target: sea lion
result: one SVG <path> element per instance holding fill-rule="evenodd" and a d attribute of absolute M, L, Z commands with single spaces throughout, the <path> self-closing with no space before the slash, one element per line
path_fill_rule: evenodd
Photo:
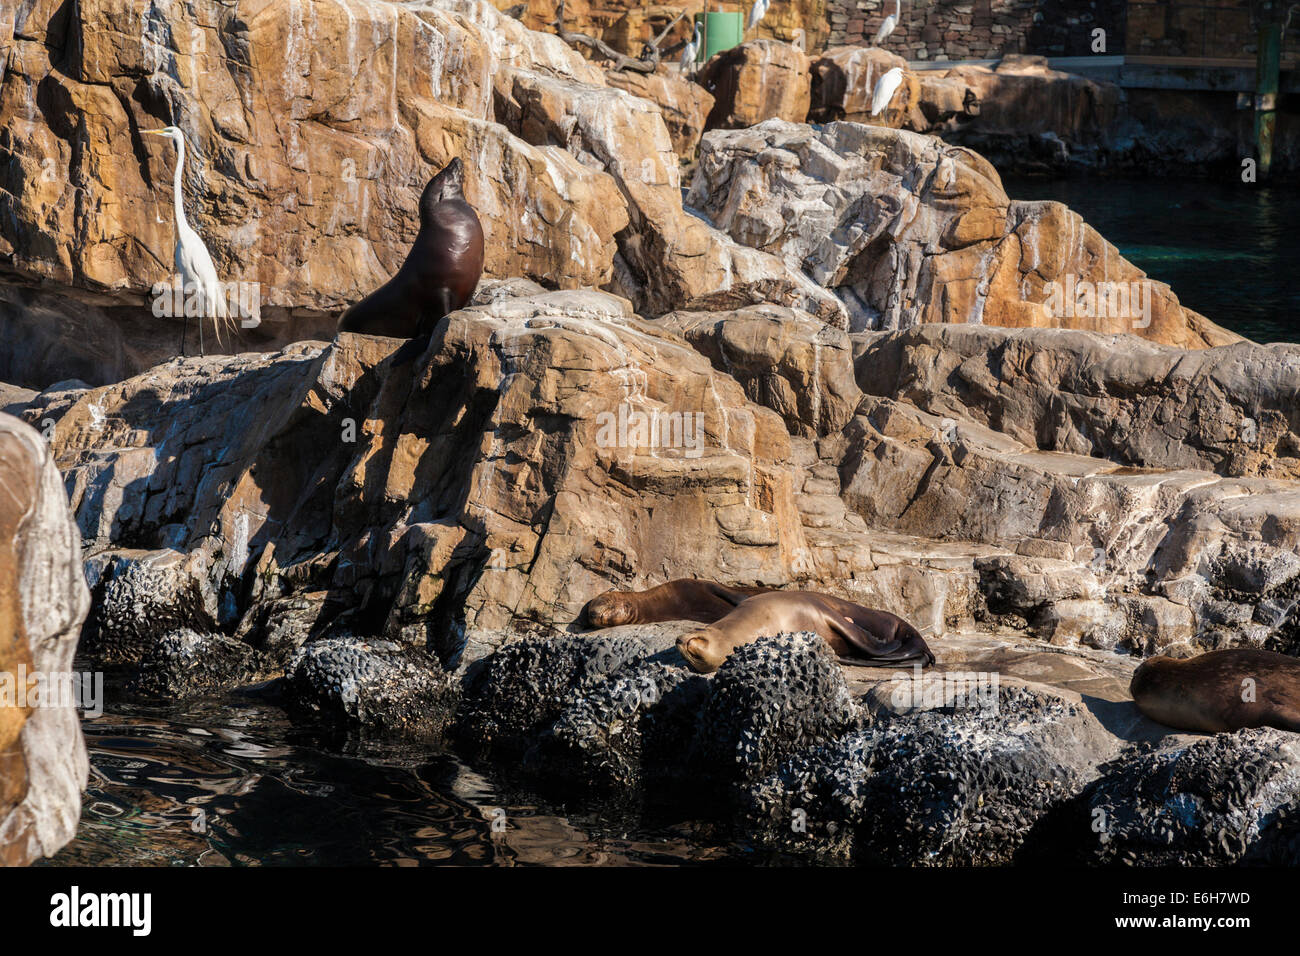
<path fill-rule="evenodd" d="M 1213 651 L 1185 660 L 1163 657 L 1149 658 L 1136 669 L 1129 688 L 1138 709 L 1153 721 L 1181 730 L 1211 733 L 1266 726 L 1300 733 L 1300 660 L 1285 654 L 1255 649 L 1241 648 Z"/>
<path fill-rule="evenodd" d="M 462 191 L 464 167 L 459 157 L 452 159 L 426 186 L 420 198 L 420 228 L 408 256 L 398 272 L 385 284 L 349 308 L 339 320 L 338 331 L 407 338 L 430 334 L 439 320 L 468 303 L 481 277 L 484 263 L 484 234 L 476 211 L 465 201 Z"/>
<path fill-rule="evenodd" d="M 678 620 L 690 620 L 707 624 L 715 622 L 735 609 L 737 605 L 751 596 L 773 590 L 762 587 L 733 587 L 710 581 L 677 579 L 641 592 L 608 591 L 590 600 L 583 608 L 578 621 L 588 628 L 603 628 L 631 624 L 640 624 Z"/>
<path fill-rule="evenodd" d="M 688 633 L 678 639 L 677 648 L 695 671 L 705 673 L 716 670 L 733 650 L 759 638 L 785 632 L 811 631 L 820 635 L 843 662 L 869 666 L 893 666 L 915 662 L 928 666 L 935 662 L 934 656 L 917 630 L 901 618 L 888 612 L 871 609 L 830 595 L 805 591 L 773 591 L 747 598 L 731 612 L 703 629 Z"/>

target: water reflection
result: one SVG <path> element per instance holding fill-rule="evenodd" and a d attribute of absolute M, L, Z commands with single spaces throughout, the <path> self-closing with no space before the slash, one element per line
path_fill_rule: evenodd
<path fill-rule="evenodd" d="M 278 709 L 261 703 L 223 701 L 187 705 L 183 713 L 134 705 L 84 723 L 92 768 L 77 839 L 44 865 L 422 865 L 647 865 L 728 860 L 736 853 L 688 823 L 642 829 L 635 820 L 566 815 L 507 794 L 453 756 L 391 750 L 346 754 L 328 752 L 314 736 L 292 726 Z M 504 810 L 505 831 L 493 832 L 493 814 Z"/>

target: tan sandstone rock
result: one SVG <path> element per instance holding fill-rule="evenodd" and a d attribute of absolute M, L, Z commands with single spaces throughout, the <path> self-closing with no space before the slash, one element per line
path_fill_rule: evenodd
<path fill-rule="evenodd" d="M 810 61 L 804 53 L 790 45 L 766 38 L 745 42 L 731 49 L 717 54 L 701 67 L 695 78 L 716 100 L 706 122 L 706 129 L 733 129 L 751 126 L 769 119 L 778 119 L 801 123 L 808 115 L 810 99 Z"/>
<path fill-rule="evenodd" d="M 193 566 L 221 605 L 257 575 L 268 598 L 289 591 L 327 591 L 334 612 L 379 621 L 386 633 L 446 650 L 456 628 L 500 629 L 526 622 L 568 622 L 591 594 L 617 583 L 643 582 L 669 568 L 761 581 L 789 581 L 796 554 L 808 550 L 785 462 L 791 439 L 777 414 L 748 400 L 739 385 L 678 337 L 633 315 L 624 300 L 604 293 L 556 292 L 509 298 L 453 314 L 421 362 L 393 367 L 387 360 L 400 341 L 344 335 L 333 346 L 299 345 L 281 354 L 175 361 L 117 386 L 89 391 L 59 417 L 53 445 L 68 471 L 73 503 L 92 553 L 112 554 L 126 537 L 146 548 L 206 553 Z"/>
<path fill-rule="evenodd" d="M 809 126 L 770 121 L 747 130 L 706 133 L 688 202 L 738 241 L 782 257 L 792 269 L 801 268 L 847 303 L 853 330 L 905 328 L 928 321 L 1026 327 L 1069 327 L 1104 332 L 1129 332 L 1157 342 L 1192 348 L 1233 342 L 1240 338 L 1181 305 L 1167 285 L 1147 277 L 1066 206 L 1052 202 L 1018 202 L 1007 197 L 995 168 L 976 153 L 907 131 L 835 122 L 818 131 Z M 1075 291 L 1102 283 L 1108 295 L 1065 308 Z"/>
<path fill-rule="evenodd" d="M 979 117 L 971 129 L 987 132 L 1000 131 L 1022 135 L 1049 132 L 1069 141 L 1095 137 L 1115 121 L 1120 106 L 1121 90 L 1113 84 L 1095 81 L 1083 76 L 1050 69 L 1042 57 L 1005 57 L 992 69 L 981 66 L 962 66 L 943 72 L 940 76 L 958 81 L 974 91 L 980 103 Z"/>
<path fill-rule="evenodd" d="M 188 135 L 185 186 L 188 221 L 202 234 L 225 281 L 259 282 L 264 321 L 274 326 L 294 311 L 336 312 L 384 282 L 402 263 L 417 229 L 417 196 L 431 174 L 455 154 L 469 158 L 466 190 L 488 233 L 488 275 L 533 277 L 559 288 L 602 284 L 612 275 L 613 236 L 627 221 L 622 199 L 610 176 L 579 163 L 562 149 L 532 147 L 492 121 L 493 73 L 513 62 L 602 85 L 601 73 L 554 37 L 530 32 L 482 3 L 253 2 L 235 9 L 207 4 L 152 16 L 125 0 L 76 5 L 65 19 L 54 17 L 58 4 L 40 2 L 22 9 L 0 93 L 0 120 L 8 146 L 0 150 L 0 185 L 8 199 L 0 235 L 0 263 L 16 272 L 84 293 L 112 292 L 113 304 L 140 306 L 152 285 L 171 276 L 174 232 L 170 210 L 174 149 L 166 140 L 138 135 L 140 130 L 176 124 Z M 52 50 L 76 50 L 52 70 Z"/>
<path fill-rule="evenodd" d="M 908 106 L 919 88 L 904 59 L 879 47 L 843 46 L 830 49 L 811 63 L 811 101 L 808 119 L 820 123 L 841 120 L 868 123 L 874 122 L 897 128 L 909 111 Z M 870 114 L 874 88 L 884 74 L 894 68 L 904 69 L 906 92 L 896 93 L 892 101 L 894 108 L 873 119 Z"/>
<path fill-rule="evenodd" d="M 655 316 L 677 308 L 713 310 L 767 302 L 801 308 L 840 328 L 845 326 L 844 308 L 837 298 L 776 257 L 735 242 L 683 207 L 676 154 L 659 110 L 653 103 L 607 87 L 596 87 L 533 70 L 504 69 L 497 75 L 499 118 L 518 135 L 532 144 L 562 146 L 585 164 L 610 172 L 623 192 L 631 222 L 620 235 L 615 278 L 607 287 L 630 299 L 642 314 Z"/>
<path fill-rule="evenodd" d="M 81 625 L 90 600 L 81 568 L 78 536 L 70 518 L 62 482 L 44 442 L 35 431 L 8 415 L 0 414 L 0 865 L 21 865 L 55 852 L 73 837 L 80 812 L 80 793 L 88 777 L 88 762 L 75 703 L 65 698 L 71 686 L 59 686 L 59 677 L 69 675 Z"/>
<path fill-rule="evenodd" d="M 681 159 L 689 161 L 694 159 L 709 114 L 713 107 L 713 96 L 698 84 L 665 70 L 650 75 L 627 71 L 608 70 L 606 74 L 606 82 L 635 96 L 652 101 L 658 105 L 672 140 L 673 148 Z"/>

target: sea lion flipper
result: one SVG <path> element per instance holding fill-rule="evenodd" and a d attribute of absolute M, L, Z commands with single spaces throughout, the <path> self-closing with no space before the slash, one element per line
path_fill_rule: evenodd
<path fill-rule="evenodd" d="M 900 619 L 893 619 L 892 633 L 887 639 L 879 634 L 879 613 L 863 608 L 851 609 L 848 614 L 833 616 L 830 621 L 831 628 L 852 647 L 861 652 L 865 659 L 858 662 L 870 666 L 884 666 L 919 661 L 925 666 L 933 664 L 936 660 L 918 631 Z"/>
<path fill-rule="evenodd" d="M 734 607 L 758 593 L 765 593 L 771 589 L 764 588 L 744 587 L 732 587 L 713 581 L 699 582 L 705 586 L 707 591 L 721 601 Z"/>
<path fill-rule="evenodd" d="M 900 643 L 896 641 L 887 642 L 881 640 L 847 616 L 839 616 L 831 615 L 828 620 L 829 627 L 840 637 L 866 657 L 874 659 L 883 659 L 892 652 L 899 650 Z"/>

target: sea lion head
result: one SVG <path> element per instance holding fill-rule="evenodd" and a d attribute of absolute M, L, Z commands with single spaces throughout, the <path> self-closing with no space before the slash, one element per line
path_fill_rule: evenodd
<path fill-rule="evenodd" d="M 727 651 L 721 651 L 710 628 L 706 627 L 683 635 L 676 640 L 676 648 L 693 670 L 699 673 L 710 673 L 718 669 L 727 655 Z"/>
<path fill-rule="evenodd" d="M 591 599 L 584 607 L 580 617 L 587 627 L 596 629 L 612 627 L 635 623 L 636 619 L 635 607 L 627 592 L 610 591 Z"/>
<path fill-rule="evenodd" d="M 464 165 L 460 157 L 454 157 L 441 171 L 434 176 L 426 186 L 421 196 L 420 205 L 422 215 L 426 214 L 435 206 L 444 201 L 463 198 Z"/>

